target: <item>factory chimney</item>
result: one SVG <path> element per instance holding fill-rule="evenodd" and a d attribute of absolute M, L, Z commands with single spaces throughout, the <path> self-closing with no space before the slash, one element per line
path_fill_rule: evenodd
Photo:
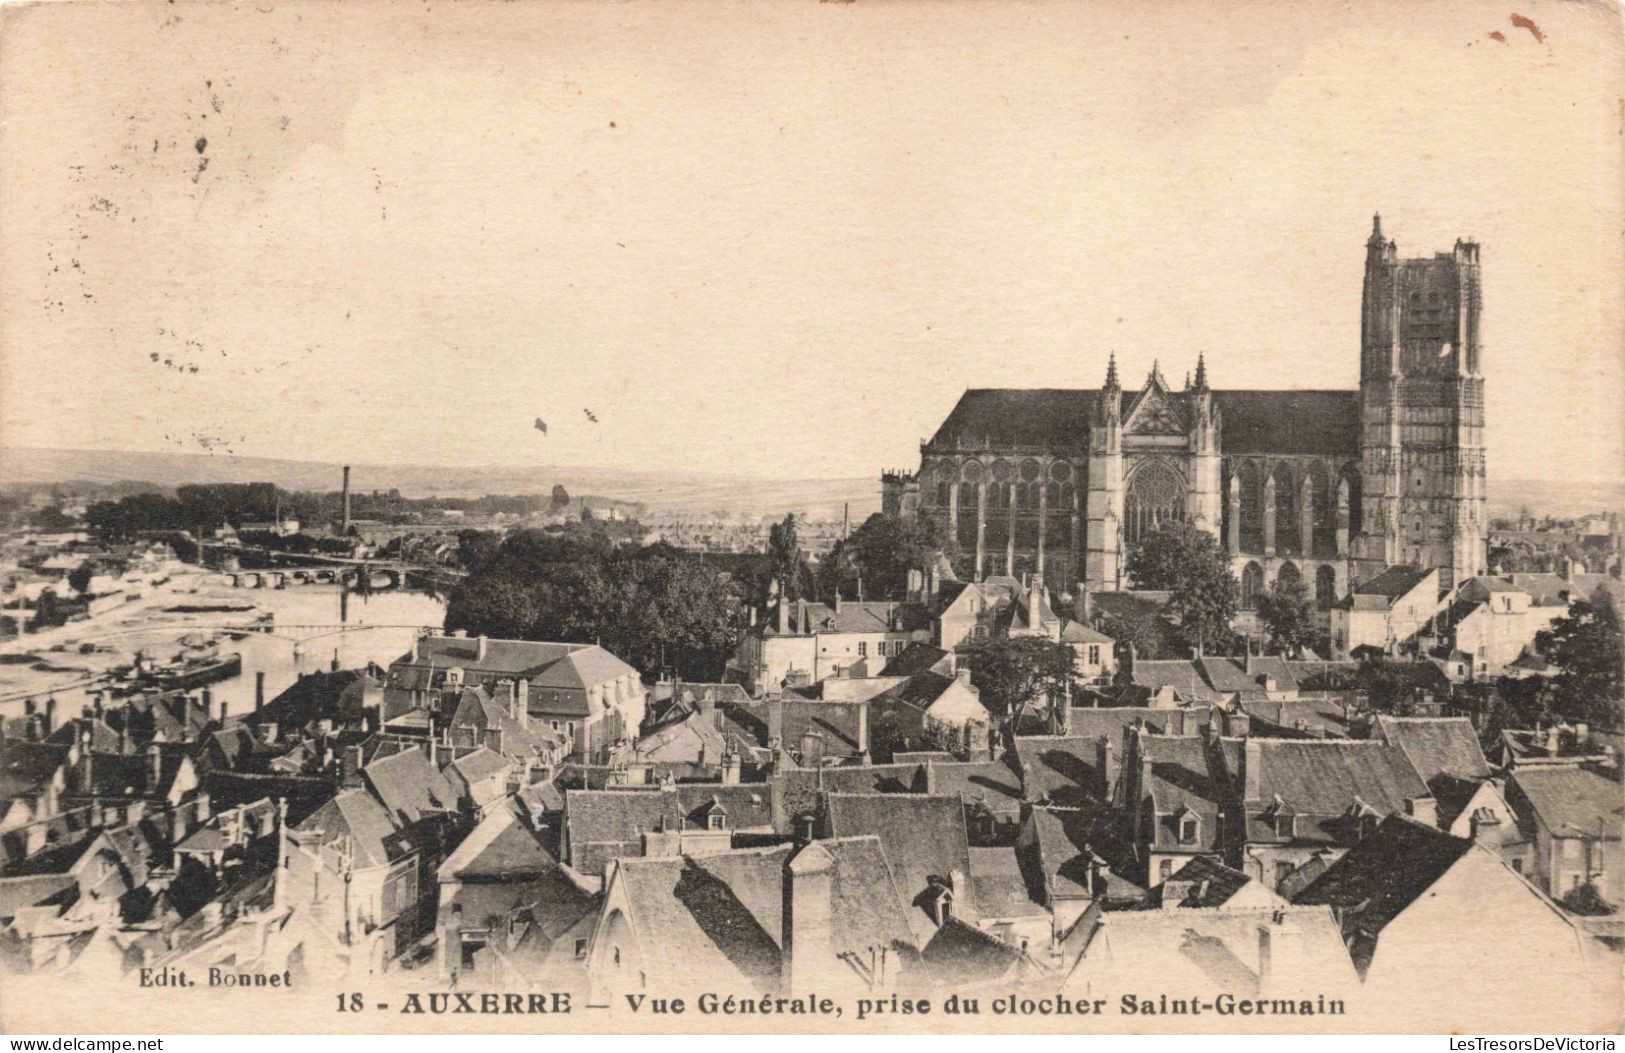
<path fill-rule="evenodd" d="M 350 484 L 350 466 L 344 465 L 342 471 L 342 532 L 347 535 L 352 524 L 351 511 Z"/>

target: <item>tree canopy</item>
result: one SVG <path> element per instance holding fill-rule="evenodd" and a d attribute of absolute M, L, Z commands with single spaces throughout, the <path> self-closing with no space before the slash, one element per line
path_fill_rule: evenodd
<path fill-rule="evenodd" d="M 1025 712 L 1036 704 L 1053 702 L 1066 704 L 1074 678 L 1074 655 L 1069 647 L 1040 636 L 996 637 L 978 650 L 973 661 L 971 679 L 980 692 L 980 701 L 993 715 L 1018 721 Z"/>
<path fill-rule="evenodd" d="M 1257 598 L 1257 614 L 1269 637 L 1271 647 L 1278 653 L 1289 656 L 1297 656 L 1304 647 L 1313 645 L 1318 634 L 1314 619 L 1314 604 L 1303 581 L 1298 578 L 1278 578 L 1270 589 Z"/>
<path fill-rule="evenodd" d="M 940 531 L 935 521 L 919 516 L 901 517 L 875 513 L 835 546 L 819 564 L 818 593 L 826 601 L 833 600 L 837 588 L 846 596 L 855 596 L 860 580 L 865 599 L 903 600 L 907 598 L 909 571 L 926 567 L 941 547 Z"/>
<path fill-rule="evenodd" d="M 1183 644 L 1189 649 L 1224 654 L 1234 648 L 1235 636 L 1229 627 L 1238 609 L 1239 586 L 1229 567 L 1229 560 L 1214 536 L 1191 525 L 1177 524 L 1149 534 L 1129 551 L 1125 567 L 1136 589 L 1166 590 L 1171 594 L 1167 611 Z"/>
<path fill-rule="evenodd" d="M 95 573 L 95 567 L 90 561 L 85 560 L 67 574 L 67 584 L 76 592 L 82 594 L 88 590 Z"/>
<path fill-rule="evenodd" d="M 813 590 L 813 578 L 799 543 L 795 514 L 787 514 L 783 520 L 770 526 L 767 547 L 766 571 L 769 581 L 778 583 L 781 597 L 794 600 L 809 595 Z"/>
<path fill-rule="evenodd" d="M 1536 634 L 1535 647 L 1539 654 L 1561 670 L 1552 682 L 1552 705 L 1557 716 L 1615 728 L 1621 725 L 1622 673 L 1622 640 L 1619 613 L 1612 595 L 1601 588 L 1591 598 L 1572 601 L 1567 614 L 1555 620 L 1549 628 Z"/>
<path fill-rule="evenodd" d="M 521 530 L 511 535 L 450 594 L 445 628 L 503 638 L 598 643 L 646 672 L 669 667 L 690 680 L 718 680 L 745 627 L 746 614 L 738 581 L 697 557 L 662 544 L 644 547 L 616 546 L 601 534 Z"/>

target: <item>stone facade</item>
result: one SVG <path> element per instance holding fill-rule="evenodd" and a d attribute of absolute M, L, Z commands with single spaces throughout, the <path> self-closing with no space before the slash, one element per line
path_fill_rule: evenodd
<path fill-rule="evenodd" d="M 1242 586 L 1245 607 L 1281 576 L 1297 576 L 1324 607 L 1388 565 L 1409 561 L 1438 569 L 1446 585 L 1484 571 L 1486 535 L 1478 247 L 1466 241 L 1431 259 L 1399 260 L 1377 224 L 1368 247 L 1362 339 L 1362 387 L 1351 390 L 1213 390 L 1201 355 L 1182 386 L 1175 389 L 1155 365 L 1139 391 L 1123 390 L 1112 358 L 1101 389 L 969 390 L 921 451 L 920 470 L 883 476 L 884 508 L 914 507 L 941 522 L 956 572 L 973 581 L 989 575 L 1034 576 L 1055 589 L 1125 587 L 1124 556 L 1140 537 L 1170 522 L 1190 522 L 1222 539 Z"/>

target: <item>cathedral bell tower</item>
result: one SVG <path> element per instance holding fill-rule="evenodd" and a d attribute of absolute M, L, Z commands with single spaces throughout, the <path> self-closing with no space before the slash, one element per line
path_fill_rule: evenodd
<path fill-rule="evenodd" d="M 1376 216 L 1368 239 L 1361 322 L 1361 529 L 1353 541 L 1356 579 L 1367 580 L 1394 563 L 1438 569 L 1444 586 L 1485 572 L 1487 527 L 1485 458 L 1483 442 L 1484 392 L 1479 333 L 1481 302 L 1479 245 L 1458 239 L 1452 251 L 1427 258 L 1398 259 L 1395 243 L 1385 238 Z"/>

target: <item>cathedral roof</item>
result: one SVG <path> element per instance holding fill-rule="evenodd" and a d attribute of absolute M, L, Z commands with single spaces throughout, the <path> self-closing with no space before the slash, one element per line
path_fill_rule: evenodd
<path fill-rule="evenodd" d="M 1222 416 L 1221 452 L 1227 455 L 1266 453 L 1356 455 L 1359 445 L 1359 391 L 1352 390 L 1224 390 L 1211 393 Z M 989 444 L 995 447 L 1084 448 L 1099 391 L 1095 389 L 967 389 L 928 445 L 942 450 Z M 1138 397 L 1139 391 L 1124 391 L 1121 402 L 1125 413 Z"/>

